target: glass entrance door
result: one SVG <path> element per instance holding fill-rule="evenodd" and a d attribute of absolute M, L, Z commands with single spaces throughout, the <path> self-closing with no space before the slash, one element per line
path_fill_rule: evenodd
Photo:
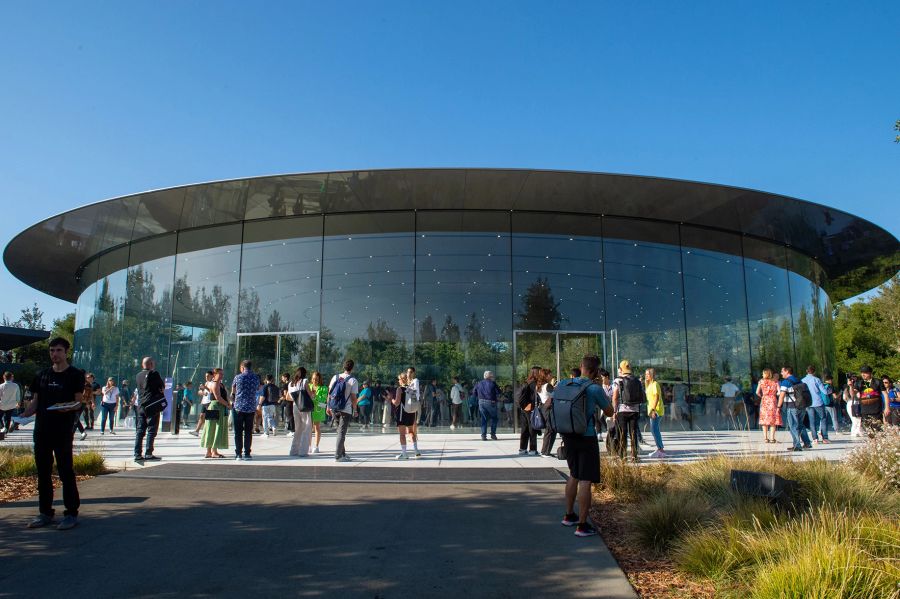
<path fill-rule="evenodd" d="M 301 331 L 299 332 L 269 333 L 244 333 L 238 334 L 237 352 L 237 364 L 246 359 L 252 360 L 254 370 L 261 376 L 272 374 L 277 378 L 283 373 L 292 374 L 300 365 L 311 371 L 317 367 L 319 350 L 317 331 Z"/>
<path fill-rule="evenodd" d="M 579 366 L 582 358 L 585 354 L 596 354 L 600 359 L 602 365 L 607 365 L 609 358 L 606 333 L 602 331 L 546 331 L 516 330 L 514 334 L 515 379 L 518 384 L 526 377 L 530 368 L 535 365 L 550 369 L 558 379 L 568 378 L 572 368 Z"/>

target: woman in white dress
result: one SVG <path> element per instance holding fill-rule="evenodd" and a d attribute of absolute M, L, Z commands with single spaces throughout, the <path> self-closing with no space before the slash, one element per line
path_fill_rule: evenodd
<path fill-rule="evenodd" d="M 304 404 L 312 408 L 315 396 L 310 389 L 306 368 L 300 367 L 295 372 L 291 381 L 288 386 L 288 394 L 292 400 L 292 407 L 294 419 L 294 434 L 290 448 L 289 455 L 303 457 L 309 456 L 311 442 L 312 422 L 312 411 L 300 411 Z"/>

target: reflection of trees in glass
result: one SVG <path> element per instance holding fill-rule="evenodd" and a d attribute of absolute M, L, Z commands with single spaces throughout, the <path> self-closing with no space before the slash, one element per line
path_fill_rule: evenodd
<path fill-rule="evenodd" d="M 516 323 L 515 328 L 525 330 L 559 330 L 564 320 L 559 309 L 560 302 L 556 302 L 547 277 L 538 277 L 527 289 L 522 297 L 521 306 L 516 315 Z"/>
<path fill-rule="evenodd" d="M 348 343 L 344 356 L 346 358 L 353 359 L 356 364 L 355 370 L 360 380 L 372 380 L 393 381 L 398 373 L 410 365 L 410 356 L 406 344 L 389 324 L 381 318 L 368 324 L 365 337 L 357 337 Z M 328 360 L 323 354 L 322 363 L 329 365 L 329 372 L 333 374 L 340 370 L 342 358 L 337 351 L 329 349 L 330 355 Z"/>
<path fill-rule="evenodd" d="M 751 330 L 754 334 L 751 338 L 752 369 L 754 376 L 759 377 L 763 369 L 770 368 L 777 372 L 783 365 L 792 365 L 794 360 L 793 343 L 790 318 L 784 317 L 778 317 L 774 310 L 770 310 L 764 317 L 752 324 Z"/>

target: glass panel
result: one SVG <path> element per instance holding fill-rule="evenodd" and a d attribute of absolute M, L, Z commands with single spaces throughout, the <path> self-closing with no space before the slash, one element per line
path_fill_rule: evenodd
<path fill-rule="evenodd" d="M 513 214 L 512 262 L 515 306 L 515 328 L 525 330 L 605 330 L 605 322 L 602 271 L 602 246 L 599 217 L 537 214 L 518 214 Z"/>
<path fill-rule="evenodd" d="M 556 332 L 520 332 L 516 331 L 516 371 L 517 381 L 525 380 L 532 366 L 540 366 L 548 369 L 557 375 Z"/>
<path fill-rule="evenodd" d="M 178 241 L 179 252 L 176 261 L 172 323 L 171 374 L 176 385 L 191 380 L 195 387 L 202 384 L 204 371 L 221 366 L 229 379 L 237 370 L 234 347 L 236 331 L 241 232 L 241 224 L 182 231 Z"/>
<path fill-rule="evenodd" d="M 161 236 L 133 244 L 126 276 L 126 293 L 124 301 L 122 348 L 122 372 L 133 380 L 134 374 L 140 370 L 141 359 L 146 355 L 156 358 L 157 368 L 164 377 L 173 375 L 169 369 L 169 348 L 171 324 L 173 285 L 175 266 L 176 235 Z"/>
<path fill-rule="evenodd" d="M 277 372 L 278 335 L 272 334 L 255 334 L 251 335 L 238 335 L 238 361 L 250 360 L 254 371 L 262 377 L 269 373 L 273 374 Z"/>
<path fill-rule="evenodd" d="M 291 375 L 298 367 L 304 366 L 310 373 L 317 369 L 317 341 L 318 335 L 314 333 L 301 333 L 297 334 L 286 334 L 280 335 L 280 346 L 278 372 L 273 374 L 277 375 L 284 373 Z"/>
<path fill-rule="evenodd" d="M 320 370 L 326 375 L 338 372 L 344 357 L 353 359 L 357 363 L 356 371 L 361 379 L 378 379 L 392 382 L 399 371 L 410 366 L 414 319 L 413 301 L 415 257 L 414 218 L 413 213 L 363 214 L 325 216 L 322 322 L 320 344 Z"/>
<path fill-rule="evenodd" d="M 672 225 L 606 217 L 603 221 L 604 279 L 608 327 L 618 331 L 618 355 L 620 360 L 629 359 L 635 371 L 654 366 L 659 380 L 669 381 L 679 377 L 686 379 L 687 361 L 682 297 L 681 254 L 679 246 L 677 225 Z"/>
<path fill-rule="evenodd" d="M 77 301 L 72 359 L 72 363 L 80 368 L 87 370 L 91 370 L 92 342 L 97 291 L 99 286 L 98 282 L 92 282 L 80 294 Z M 98 266 L 96 261 L 87 265 L 83 274 L 83 280 L 95 281 Z"/>
<path fill-rule="evenodd" d="M 793 339 L 788 276 L 785 267 L 785 247 L 745 237 L 743 241 L 744 263 L 753 375 L 758 379 L 766 367 L 777 373 L 782 365 L 794 363 Z"/>
<path fill-rule="evenodd" d="M 605 337 L 603 333 L 585 333 L 559 332 L 559 369 L 558 378 L 562 379 L 570 377 L 572 368 L 580 367 L 582 359 L 585 355 L 597 355 L 600 359 L 602 368 L 606 363 L 605 356 Z"/>
<path fill-rule="evenodd" d="M 440 385 L 449 388 L 452 376 L 459 376 L 467 381 L 480 380 L 485 370 L 492 370 L 501 389 L 510 385 L 512 378 L 512 342 L 510 312 L 510 242 L 508 213 L 473 212 L 417 212 L 416 264 L 416 362 L 420 377 L 437 380 Z"/>
<path fill-rule="evenodd" d="M 320 293 L 322 265 L 322 216 L 259 221 L 245 224 L 241 260 L 241 280 L 239 330 L 243 332 L 318 330 L 320 323 Z"/>
<path fill-rule="evenodd" d="M 127 270 L 129 255 L 129 248 L 125 246 L 100 257 L 99 264 L 100 279 L 96 301 L 94 329 L 95 349 L 91 367 L 98 382 L 103 385 L 108 377 L 113 377 L 119 385 L 123 379 L 127 379 L 132 372 L 121 369 L 121 344 L 123 332 L 123 315 L 125 299 L 127 294 Z"/>
<path fill-rule="evenodd" d="M 714 428 L 748 428 L 748 412 L 742 393 L 752 388 L 744 281 L 744 272 L 741 254 L 741 239 L 735 235 L 683 226 L 681 230 L 690 383 L 693 392 L 710 396 L 705 421 L 699 425 Z"/>
<path fill-rule="evenodd" d="M 788 266 L 788 276 L 790 287 L 795 353 L 796 358 L 794 364 L 795 373 L 805 373 L 806 366 L 813 365 L 820 371 L 822 367 L 820 360 L 821 354 L 817 351 L 816 328 L 817 315 L 819 311 L 819 288 L 815 281 L 814 263 L 807 257 L 787 248 Z"/>

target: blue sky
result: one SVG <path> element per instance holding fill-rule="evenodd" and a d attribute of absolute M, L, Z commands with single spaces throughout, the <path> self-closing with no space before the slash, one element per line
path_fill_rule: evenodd
<path fill-rule="evenodd" d="M 0 206 L 0 244 L 40 219 L 99 199 L 183 183 L 287 172 L 407 166 L 536 167 L 644 174 L 730 184 L 790 195 L 844 209 L 874 221 L 899 237 L 900 144 L 893 144 L 893 124 L 900 116 L 900 2 L 593 2 L 577 3 L 525 2 L 82 2 L 72 3 L 0 2 Z M 15 318 L 21 308 L 37 300 L 49 321 L 75 307 L 29 289 L 4 271 L 0 311 Z"/>

